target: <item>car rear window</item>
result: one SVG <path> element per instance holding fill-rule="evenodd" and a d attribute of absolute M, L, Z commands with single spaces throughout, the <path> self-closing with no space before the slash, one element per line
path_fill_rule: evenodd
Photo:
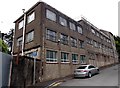
<path fill-rule="evenodd" d="M 85 69 L 87 67 L 85 66 L 81 66 L 76 69 Z"/>

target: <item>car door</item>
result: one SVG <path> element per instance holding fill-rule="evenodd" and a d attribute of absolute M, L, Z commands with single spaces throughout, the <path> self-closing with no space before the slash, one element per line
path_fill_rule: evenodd
<path fill-rule="evenodd" d="M 89 72 L 91 72 L 91 74 L 94 74 L 94 70 L 92 66 L 90 64 L 89 68 L 88 66 Z"/>
<path fill-rule="evenodd" d="M 92 66 L 91 66 L 93 74 L 97 73 L 96 72 L 96 67 Z"/>
<path fill-rule="evenodd" d="M 88 67 L 91 73 L 91 74 L 95 74 L 95 67 L 91 65 Z"/>

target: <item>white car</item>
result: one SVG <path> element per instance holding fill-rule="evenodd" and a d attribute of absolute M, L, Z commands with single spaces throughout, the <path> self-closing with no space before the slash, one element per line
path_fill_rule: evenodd
<path fill-rule="evenodd" d="M 88 78 L 92 77 L 93 74 L 95 74 L 99 73 L 99 68 L 92 65 L 81 65 L 76 69 L 75 69 L 74 73 L 74 77 L 90 77 Z"/>

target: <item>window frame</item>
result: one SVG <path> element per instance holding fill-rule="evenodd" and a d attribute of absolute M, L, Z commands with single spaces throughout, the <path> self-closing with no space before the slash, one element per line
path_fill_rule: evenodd
<path fill-rule="evenodd" d="M 67 20 L 64 18 L 60 16 L 59 17 L 59 23 L 63 26 L 67 27 Z"/>
<path fill-rule="evenodd" d="M 18 28 L 19 30 L 23 28 L 24 24 L 24 20 L 21 20 L 18 24 Z"/>
<path fill-rule="evenodd" d="M 77 47 L 77 39 L 76 39 L 72 37 L 70 37 L 71 45 L 73 47 Z"/>
<path fill-rule="evenodd" d="M 17 39 L 17 44 L 15 45 L 20 46 L 22 46 L 23 36 L 19 37 Z M 19 40 L 21 41 L 18 41 Z"/>
<path fill-rule="evenodd" d="M 48 28 L 46 28 L 46 39 L 51 41 L 56 42 L 57 38 L 57 32 L 52 30 Z M 54 35 L 53 36 L 53 34 L 54 34 Z"/>
<path fill-rule="evenodd" d="M 86 62 L 86 56 L 84 55 L 80 55 L 80 62 L 81 64 L 85 64 Z"/>
<path fill-rule="evenodd" d="M 28 24 L 35 20 L 35 11 L 31 12 L 27 17 L 27 24 Z"/>
<path fill-rule="evenodd" d="M 69 53 L 63 52 L 61 52 L 61 53 L 61 63 L 69 63 L 69 57 L 68 59 Z M 65 58 L 62 57 L 65 56 Z"/>
<path fill-rule="evenodd" d="M 51 10 L 47 9 L 46 10 L 46 18 L 52 21 L 57 22 L 57 14 Z M 52 15 L 53 15 L 53 16 L 52 17 Z"/>
<path fill-rule="evenodd" d="M 34 36 L 35 34 L 34 30 L 29 31 L 31 32 L 26 33 L 26 43 L 29 43 L 33 41 L 34 40 Z M 30 36 L 30 37 L 29 38 L 29 36 Z"/>
<path fill-rule="evenodd" d="M 84 47 L 84 41 L 83 40 L 79 40 L 79 47 L 83 49 Z"/>
<path fill-rule="evenodd" d="M 76 31 L 76 27 L 75 23 L 71 22 L 69 22 L 69 26 L 71 30 Z"/>
<path fill-rule="evenodd" d="M 73 64 L 78 64 L 78 54 L 72 54 L 72 62 Z M 75 56 L 75 58 L 73 58 Z M 75 59 L 76 58 L 76 59 Z"/>
<path fill-rule="evenodd" d="M 78 33 L 83 34 L 83 30 L 81 26 L 77 26 L 77 29 Z"/>
<path fill-rule="evenodd" d="M 53 50 L 46 50 L 46 61 L 47 63 L 57 63 L 58 62 L 58 58 L 57 58 L 57 51 L 53 51 Z M 49 54 L 48 53 L 49 52 Z M 51 55 L 53 55 L 51 56 Z M 54 55 L 56 55 L 54 56 Z M 55 57 L 55 58 L 54 58 Z"/>
<path fill-rule="evenodd" d="M 68 40 L 69 42 L 68 35 L 66 35 L 62 33 L 60 35 L 60 42 L 63 44 L 68 45 Z"/>

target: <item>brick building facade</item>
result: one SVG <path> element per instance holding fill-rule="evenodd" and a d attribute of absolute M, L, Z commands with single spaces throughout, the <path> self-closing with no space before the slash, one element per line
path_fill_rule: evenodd
<path fill-rule="evenodd" d="M 103 66 L 117 62 L 117 57 L 115 45 L 113 37 L 110 32 L 100 30 L 92 24 L 83 18 L 79 21 L 76 21 L 65 15 L 54 8 L 43 2 L 38 2 L 32 7 L 27 11 L 26 10 L 25 14 L 18 18 L 15 22 L 15 32 L 14 41 L 13 54 L 16 55 L 20 46 L 20 53 L 22 53 L 22 48 L 21 48 L 23 36 L 23 28 L 25 28 L 24 41 L 24 55 L 32 57 L 39 59 L 41 59 L 42 63 L 42 68 L 40 65 L 40 70 L 42 71 L 40 75 L 40 80 L 43 81 L 50 80 L 62 77 L 68 76 L 73 74 L 75 68 L 76 68 L 81 64 L 92 64 L 99 67 Z"/>

